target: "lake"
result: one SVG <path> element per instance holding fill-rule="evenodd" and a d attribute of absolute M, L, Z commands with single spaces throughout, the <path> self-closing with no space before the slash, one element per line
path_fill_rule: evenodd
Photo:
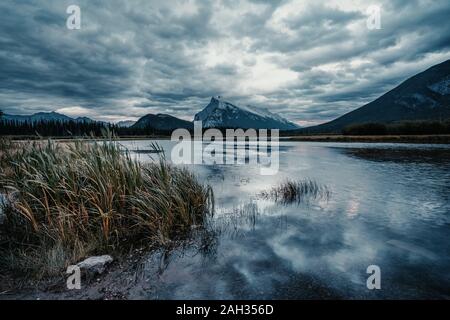
<path fill-rule="evenodd" d="M 140 273 L 143 282 L 152 282 L 144 289 L 136 289 L 135 297 L 154 299 L 307 299 L 354 298 L 369 299 L 400 298 L 450 298 L 450 145 L 433 145 L 290 142 L 280 142 L 280 167 L 278 175 L 262 176 L 256 166 L 242 165 L 188 165 L 203 182 L 212 185 L 215 194 L 216 212 L 208 222 L 209 232 L 201 232 L 185 245 L 170 251 L 152 253 Z M 273 187 L 288 178 L 298 180 L 309 178 L 328 188 L 331 194 L 328 198 L 312 199 L 301 203 L 281 204 L 261 197 L 260 193 Z M 369 290 L 366 285 L 369 265 L 379 266 L 381 271 L 381 290 Z M 129 141 L 122 143 L 131 150 L 140 150 L 135 155 L 142 161 L 150 160 L 144 151 L 149 149 L 150 141 Z M 158 141 L 169 156 L 174 143 L 170 141 Z"/>

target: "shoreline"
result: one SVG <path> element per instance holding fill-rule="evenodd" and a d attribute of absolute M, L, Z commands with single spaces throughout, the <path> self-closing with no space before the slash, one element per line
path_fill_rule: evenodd
<path fill-rule="evenodd" d="M 280 137 L 280 141 L 317 142 L 330 142 L 353 143 L 405 143 L 428 144 L 450 144 L 450 135 L 388 135 L 358 136 L 336 135 L 306 135 L 302 136 L 290 136 Z"/>
<path fill-rule="evenodd" d="M 330 134 L 317 134 L 313 135 L 296 135 L 292 136 L 286 135 L 281 135 L 279 138 L 280 141 L 319 142 L 364 143 L 405 143 L 428 144 L 450 144 L 450 134 L 438 135 L 433 134 L 427 135 L 352 135 Z M 50 139 L 59 142 L 66 142 L 79 140 L 88 141 L 100 141 L 104 139 L 101 137 L 49 137 L 25 136 L 0 136 L 0 138 L 5 138 L 15 142 L 20 142 L 46 140 Z M 113 138 L 118 141 L 132 141 L 155 140 L 170 140 L 171 136 L 158 135 L 154 136 L 120 136 Z"/>

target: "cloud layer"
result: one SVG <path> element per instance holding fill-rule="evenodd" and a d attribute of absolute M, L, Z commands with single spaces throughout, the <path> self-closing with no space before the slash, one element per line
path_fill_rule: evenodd
<path fill-rule="evenodd" d="M 1 1 L 0 6 L 0 106 L 6 113 L 25 114 L 41 111 L 57 111 L 76 116 L 87 116 L 112 121 L 137 118 L 148 113 L 169 113 L 188 120 L 207 104 L 210 96 L 221 95 L 236 103 L 263 106 L 300 124 L 307 125 L 331 120 L 372 100 L 414 74 L 450 58 L 450 3 L 446 0 L 420 0 L 376 1 L 381 10 L 381 30 L 369 30 L 366 25 L 368 3 L 364 1 L 266 1 L 258 0 L 164 1 L 132 0 L 128 1 L 72 0 L 54 1 L 35 0 L 31 1 Z M 66 29 L 66 8 L 73 3 L 81 8 L 81 30 Z"/>

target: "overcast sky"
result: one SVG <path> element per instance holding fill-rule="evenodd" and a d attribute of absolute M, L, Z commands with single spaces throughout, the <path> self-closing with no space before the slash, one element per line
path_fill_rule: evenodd
<path fill-rule="evenodd" d="M 189 120 L 208 103 L 211 96 L 220 95 L 237 104 L 261 106 L 302 125 L 325 122 L 363 105 L 394 87 L 407 78 L 433 65 L 450 58 L 450 0 L 349 1 L 267 1 L 259 0 L 143 1 L 47 0 L 16 1 L 3 0 L 0 4 L 0 109 L 9 114 L 28 114 L 40 111 L 56 111 L 72 116 L 88 116 L 96 119 L 113 121 L 138 118 L 148 113 L 167 113 Z M 81 8 L 81 30 L 70 30 L 66 27 L 67 7 L 73 3 Z M 366 25 L 368 4 L 381 6 L 381 30 L 369 30 Z"/>

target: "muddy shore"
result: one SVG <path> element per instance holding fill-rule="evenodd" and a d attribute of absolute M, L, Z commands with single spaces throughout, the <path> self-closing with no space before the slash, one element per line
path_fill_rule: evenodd
<path fill-rule="evenodd" d="M 153 285 L 158 276 L 161 262 L 162 253 L 155 253 L 144 259 L 141 253 L 138 252 L 125 258 L 118 259 L 111 264 L 103 274 L 97 275 L 91 279 L 82 278 L 81 289 L 77 289 L 71 290 L 67 289 L 66 281 L 68 276 L 62 274 L 57 277 L 51 278 L 34 283 L 23 278 L 18 278 L 11 275 L 2 275 L 0 278 L 0 300 L 116 300 L 141 299 L 146 296 L 150 297 L 154 296 Z"/>

